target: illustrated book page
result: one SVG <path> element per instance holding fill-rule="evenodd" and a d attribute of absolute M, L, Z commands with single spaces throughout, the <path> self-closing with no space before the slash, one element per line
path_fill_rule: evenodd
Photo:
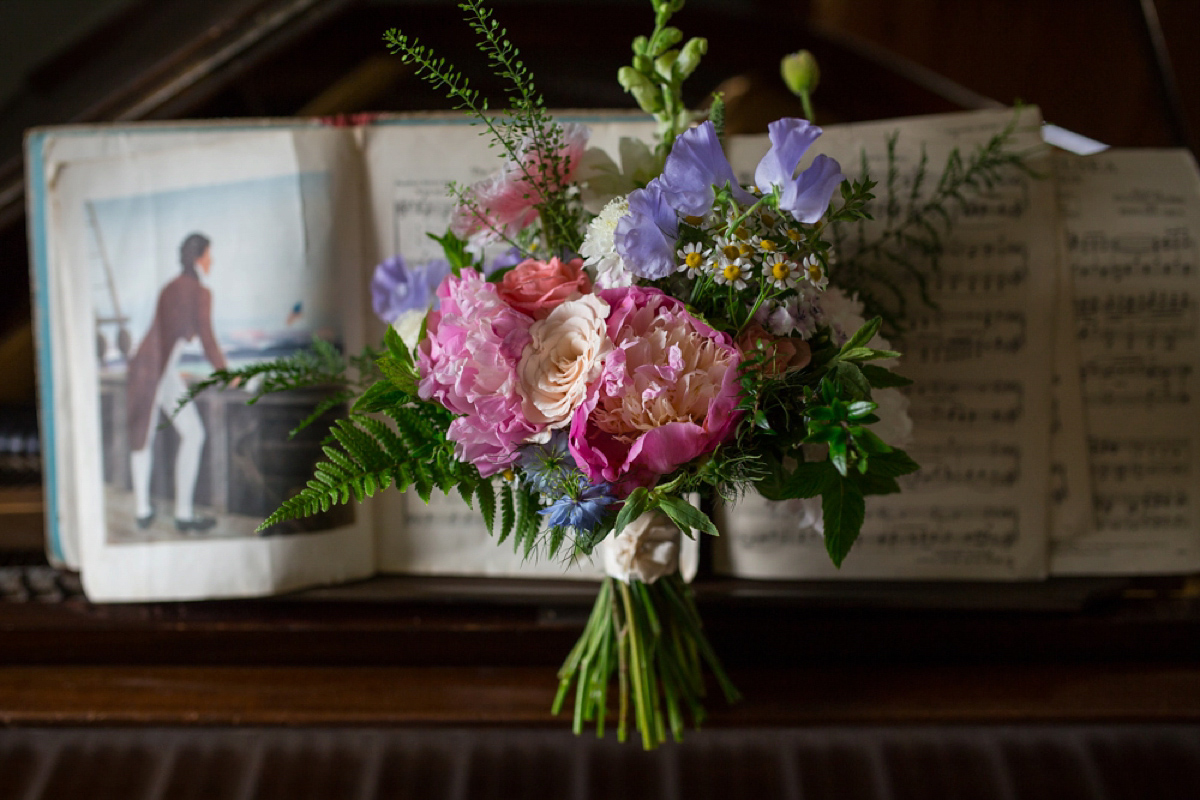
<path fill-rule="evenodd" d="M 903 353 L 898 371 L 915 381 L 900 398 L 887 396 L 898 390 L 876 391 L 885 423 L 891 407 L 907 404 L 912 423 L 911 442 L 898 441 L 923 467 L 901 481 L 903 494 L 868 497 L 864 530 L 840 570 L 829 562 L 821 532 L 820 499 L 770 503 L 754 493 L 723 513 L 716 567 L 725 574 L 756 578 L 1034 579 L 1046 576 L 1050 482 L 1050 441 L 1058 278 L 1058 221 L 1053 182 L 1011 170 L 990 190 L 969 198 L 964 208 L 952 208 L 953 229 L 944 237 L 940 268 L 928 282 L 935 309 L 921 303 L 912 279 L 900 287 L 908 299 L 905 334 L 891 345 Z M 901 210 L 926 200 L 935 188 L 949 153 L 956 148 L 964 160 L 1014 119 L 1014 111 L 1001 110 L 829 127 L 812 150 L 834 156 L 849 175 L 857 175 L 863 159 L 877 182 L 874 221 L 864 226 L 863 243 L 880 235 L 890 197 Z M 1010 147 L 1026 154 L 1028 167 L 1042 174 L 1050 171 L 1048 148 L 1041 144 L 1037 109 L 1024 109 Z M 731 158 L 738 173 L 749 175 L 769 145 L 765 137 L 731 142 Z M 915 177 L 924 158 L 930 173 L 913 197 Z M 895 174 L 888 176 L 887 141 L 894 134 Z"/>
<path fill-rule="evenodd" d="M 352 138 L 337 130 L 315 128 L 306 131 L 262 130 L 222 134 L 188 146 L 59 163 L 48 185 L 47 225 L 57 247 L 47 288 L 55 446 L 63 444 L 58 465 L 60 525 L 76 533 L 85 589 L 92 600 L 188 599 L 258 595 L 367 576 L 374 570 L 370 517 L 354 506 L 340 506 L 308 520 L 283 523 L 258 533 L 260 521 L 305 482 L 320 451 L 320 427 L 289 441 L 287 432 L 310 412 L 316 397 L 273 396 L 247 407 L 248 387 L 208 393 L 178 411 L 178 397 L 215 368 L 247 364 L 306 348 L 315 334 L 341 346 L 362 346 L 355 308 L 361 292 L 358 161 Z"/>

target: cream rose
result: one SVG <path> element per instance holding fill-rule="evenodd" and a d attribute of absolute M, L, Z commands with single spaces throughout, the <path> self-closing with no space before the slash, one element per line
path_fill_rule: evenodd
<path fill-rule="evenodd" d="M 605 322 L 610 312 L 608 304 L 598 296 L 591 294 L 559 304 L 545 319 L 533 323 L 529 330 L 532 340 L 524 349 L 518 368 L 519 383 L 518 391 L 523 400 L 523 412 L 530 423 L 555 428 L 567 426 L 576 408 L 583 402 L 588 385 L 599 376 L 605 357 L 612 349 Z"/>
<path fill-rule="evenodd" d="M 607 575 L 628 584 L 631 579 L 649 584 L 678 570 L 681 535 L 679 528 L 662 512 L 653 511 L 643 514 L 626 526 L 618 536 L 607 539 L 602 543 L 604 566 Z"/>

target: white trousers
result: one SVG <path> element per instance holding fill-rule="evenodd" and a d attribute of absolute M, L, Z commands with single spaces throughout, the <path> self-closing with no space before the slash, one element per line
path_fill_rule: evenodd
<path fill-rule="evenodd" d="M 186 386 L 177 368 L 184 341 L 180 340 L 175 345 L 157 387 L 144 448 L 131 452 L 131 470 L 135 501 L 135 513 L 138 518 L 151 515 L 150 487 L 153 471 L 152 456 L 160 409 L 166 414 L 180 439 L 175 461 L 175 518 L 181 520 L 194 520 L 194 495 L 205 438 L 205 431 L 198 411 L 194 403 L 184 406 L 177 415 L 172 416 L 179 399 L 186 391 Z"/>

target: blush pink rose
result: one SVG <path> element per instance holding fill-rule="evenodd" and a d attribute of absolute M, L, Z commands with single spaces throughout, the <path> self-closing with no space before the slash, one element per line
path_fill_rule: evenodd
<path fill-rule="evenodd" d="M 499 296 L 515 309 L 537 320 L 546 318 L 554 308 L 573 296 L 588 293 L 591 288 L 590 279 L 583 267 L 583 260 L 578 258 L 565 263 L 556 257 L 552 257 L 547 263 L 528 258 L 503 275 L 498 287 Z"/>
<path fill-rule="evenodd" d="M 577 464 L 593 483 L 609 482 L 621 498 L 639 486 L 650 486 L 683 464 L 714 450 L 732 434 L 741 415 L 736 409 L 740 392 L 737 370 L 742 358 L 728 335 L 716 331 L 687 312 L 683 303 L 656 289 L 633 286 L 596 292 L 612 308 L 606 324 L 614 347 L 601 374 L 572 418 L 568 445 Z"/>

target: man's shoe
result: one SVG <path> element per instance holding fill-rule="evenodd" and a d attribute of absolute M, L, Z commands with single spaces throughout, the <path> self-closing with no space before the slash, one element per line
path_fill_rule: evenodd
<path fill-rule="evenodd" d="M 216 518 L 208 517 L 200 517 L 186 520 L 175 518 L 175 525 L 178 532 L 204 532 L 215 526 L 217 522 Z"/>
<path fill-rule="evenodd" d="M 136 524 L 138 528 L 144 530 L 150 526 L 155 516 L 155 510 L 152 505 L 150 511 L 147 515 L 136 517 Z"/>

